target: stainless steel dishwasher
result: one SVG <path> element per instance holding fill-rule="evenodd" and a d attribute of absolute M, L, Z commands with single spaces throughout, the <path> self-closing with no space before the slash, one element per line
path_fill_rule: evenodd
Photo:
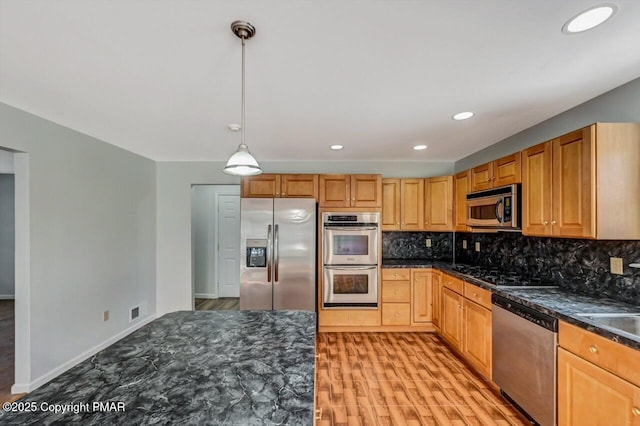
<path fill-rule="evenodd" d="M 501 393 L 536 423 L 542 426 L 552 426 L 556 424 L 556 379 L 557 335 L 558 323 L 557 319 L 493 293 L 492 298 L 492 346 L 493 380 L 501 389 Z"/>

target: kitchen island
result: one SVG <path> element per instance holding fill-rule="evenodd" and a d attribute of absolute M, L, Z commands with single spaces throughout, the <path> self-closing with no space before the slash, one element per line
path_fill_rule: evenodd
<path fill-rule="evenodd" d="M 182 311 L 164 315 L 81 363 L 17 402 L 14 407 L 20 411 L 0 411 L 0 424 L 36 424 L 71 423 L 87 425 L 120 424 L 216 424 L 224 425 L 281 424 L 300 425 L 313 423 L 314 389 L 315 313 L 299 311 Z M 53 412 L 57 407 L 65 412 Z"/>

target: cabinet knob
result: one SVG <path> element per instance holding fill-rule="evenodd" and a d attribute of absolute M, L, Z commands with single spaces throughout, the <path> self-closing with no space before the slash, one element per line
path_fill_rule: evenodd
<path fill-rule="evenodd" d="M 394 315 L 395 318 L 399 317 L 400 313 L 399 315 L 399 312 L 395 312 Z"/>
<path fill-rule="evenodd" d="M 549 222 L 545 220 L 543 223 L 544 225 L 548 225 Z"/>
<path fill-rule="evenodd" d="M 399 295 L 399 291 L 398 290 L 394 290 L 394 295 Z"/>
<path fill-rule="evenodd" d="M 282 195 L 283 196 L 285 196 L 287 194 L 283 192 Z"/>
<path fill-rule="evenodd" d="M 398 273 L 394 273 L 394 277 L 397 277 L 398 275 Z"/>
<path fill-rule="evenodd" d="M 322 406 L 320 409 L 316 410 L 316 415 L 315 419 L 317 420 L 321 420 L 322 416 Z"/>
<path fill-rule="evenodd" d="M 351 201 L 355 201 L 355 198 L 352 198 Z"/>
<path fill-rule="evenodd" d="M 551 224 L 554 225 L 556 225 L 558 223 L 554 220 L 552 220 Z"/>
<path fill-rule="evenodd" d="M 589 347 L 589 351 L 592 353 L 597 353 L 597 351 L 598 351 L 596 347 L 592 345 L 592 346 Z"/>
<path fill-rule="evenodd" d="M 477 297 L 478 296 L 477 293 L 473 293 L 473 297 Z"/>
<path fill-rule="evenodd" d="M 633 407 L 632 412 L 634 416 L 640 416 L 640 408 L 636 407 Z"/>

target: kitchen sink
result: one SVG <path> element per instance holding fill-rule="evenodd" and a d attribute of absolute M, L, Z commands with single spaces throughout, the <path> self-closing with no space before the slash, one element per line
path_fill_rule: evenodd
<path fill-rule="evenodd" d="M 575 316 L 587 319 L 599 326 L 616 331 L 619 331 L 632 336 L 637 339 L 640 335 L 640 313 L 579 313 Z"/>

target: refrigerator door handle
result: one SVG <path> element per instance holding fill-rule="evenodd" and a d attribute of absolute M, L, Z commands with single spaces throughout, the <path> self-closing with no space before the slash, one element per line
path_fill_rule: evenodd
<path fill-rule="evenodd" d="M 274 282 L 278 282 L 279 280 L 279 225 L 277 224 L 275 225 L 274 236 Z"/>
<path fill-rule="evenodd" d="M 268 225 L 267 236 L 267 257 L 266 261 L 267 265 L 267 282 L 271 283 L 271 272 L 272 274 L 271 267 L 272 267 L 271 262 L 272 239 L 272 225 Z"/>

